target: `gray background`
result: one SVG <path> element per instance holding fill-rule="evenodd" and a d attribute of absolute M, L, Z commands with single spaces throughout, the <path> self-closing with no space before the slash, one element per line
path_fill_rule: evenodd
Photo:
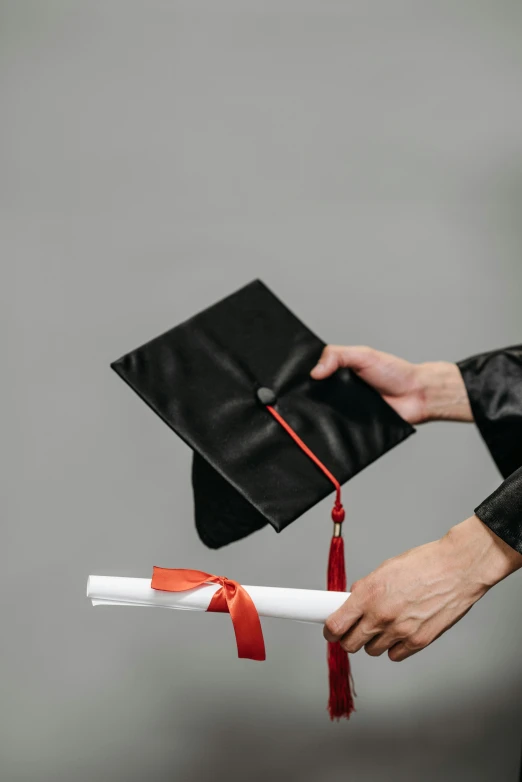
<path fill-rule="evenodd" d="M 269 660 L 263 665 L 237 660 L 229 621 L 219 616 L 172 616 L 159 611 L 91 608 L 83 594 L 88 573 L 149 576 L 153 564 L 197 567 L 252 583 L 322 588 L 330 530 L 328 500 L 278 537 L 270 528 L 220 553 L 204 549 L 193 530 L 188 451 L 109 369 L 109 361 L 259 276 L 329 342 L 370 344 L 414 360 L 451 359 L 521 340 L 522 157 L 522 10 L 519 2 L 259 2 L 26 2 L 0 2 L 2 336 L 8 338 L 2 369 L 3 516 L 1 561 L 1 778 L 7 782 L 265 780 L 312 782 L 402 780 L 514 780 L 521 746 L 520 573 L 491 591 L 458 626 L 421 654 L 400 665 L 359 654 L 354 659 L 359 711 L 349 723 L 330 724 L 327 717 L 324 647 L 320 628 L 264 621 Z M 500 481 L 474 427 L 442 424 L 429 425 L 354 481 L 346 494 L 348 567 L 352 581 L 405 549 L 438 537 L 468 514 Z"/>

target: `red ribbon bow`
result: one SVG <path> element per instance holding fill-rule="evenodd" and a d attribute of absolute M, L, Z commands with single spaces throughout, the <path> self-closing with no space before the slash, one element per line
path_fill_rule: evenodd
<path fill-rule="evenodd" d="M 187 591 L 209 583 L 217 583 L 222 585 L 213 596 L 207 609 L 208 612 L 218 612 L 230 614 L 235 634 L 239 658 L 244 658 L 261 661 L 266 659 L 263 635 L 259 616 L 255 605 L 250 596 L 239 583 L 226 577 L 211 575 L 197 570 L 181 569 L 173 569 L 154 567 L 151 588 L 162 591 L 175 592 Z"/>

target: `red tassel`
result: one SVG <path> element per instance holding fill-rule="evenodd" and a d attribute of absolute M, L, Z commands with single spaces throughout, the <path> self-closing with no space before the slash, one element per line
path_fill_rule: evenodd
<path fill-rule="evenodd" d="M 338 643 L 328 643 L 328 661 L 330 693 L 328 707 L 331 720 L 343 718 L 348 719 L 351 713 L 355 710 L 349 659 L 348 655 Z M 344 542 L 340 532 L 340 525 L 344 518 L 344 510 L 337 504 L 332 513 L 335 525 L 329 553 L 327 587 L 329 591 L 346 591 L 346 576 L 344 550 Z"/>
<path fill-rule="evenodd" d="M 341 536 L 341 525 L 345 517 L 345 513 L 341 501 L 341 486 L 337 479 L 301 439 L 289 424 L 271 404 L 267 404 L 266 408 L 307 456 L 311 459 L 333 484 L 336 490 L 336 498 L 334 507 L 332 511 L 332 519 L 334 523 L 334 533 L 331 544 L 328 568 L 328 590 L 335 591 L 346 591 L 346 579 L 343 540 Z M 352 683 L 348 656 L 338 643 L 332 644 L 328 643 L 328 660 L 330 691 L 328 707 L 331 719 L 349 718 L 350 714 L 355 710 L 352 691 Z"/>

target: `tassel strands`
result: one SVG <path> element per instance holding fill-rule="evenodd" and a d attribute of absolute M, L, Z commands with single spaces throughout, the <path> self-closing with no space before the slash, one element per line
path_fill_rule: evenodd
<path fill-rule="evenodd" d="M 329 677 L 329 696 L 328 709 L 331 720 L 348 719 L 355 709 L 349 658 L 347 652 L 343 650 L 339 642 L 328 644 L 327 656 Z M 329 591 L 346 591 L 347 586 L 343 537 L 342 536 L 341 526 L 345 513 L 338 497 L 332 512 L 332 518 L 334 522 L 334 530 L 330 548 L 328 564 L 327 587 Z"/>

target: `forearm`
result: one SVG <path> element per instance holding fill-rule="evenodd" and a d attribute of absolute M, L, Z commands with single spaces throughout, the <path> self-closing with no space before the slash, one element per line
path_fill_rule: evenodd
<path fill-rule="evenodd" d="M 448 547 L 455 552 L 455 557 L 461 572 L 469 574 L 477 588 L 486 591 L 509 575 L 522 567 L 522 555 L 493 532 L 490 528 L 475 515 L 450 529 L 443 539 Z"/>
<path fill-rule="evenodd" d="M 420 386 L 422 390 L 425 414 L 423 419 L 427 422 L 440 420 L 466 422 L 473 423 L 473 416 L 466 388 L 460 370 L 456 364 L 448 362 L 427 362 L 417 366 Z"/>

